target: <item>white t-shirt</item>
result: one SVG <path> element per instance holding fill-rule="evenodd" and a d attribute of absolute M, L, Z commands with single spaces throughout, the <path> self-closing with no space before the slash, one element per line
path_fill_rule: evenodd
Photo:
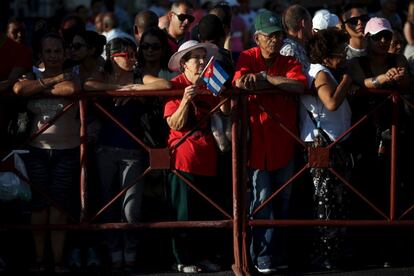
<path fill-rule="evenodd" d="M 316 122 L 320 121 L 320 126 L 328 135 L 333 141 L 351 126 L 351 110 L 347 99 L 345 99 L 336 111 L 331 111 L 327 110 L 315 92 L 315 95 L 302 95 L 300 98 L 302 104 L 299 105 L 300 117 L 300 133 L 302 141 L 313 141 L 315 134 L 314 130 L 317 128 L 309 116 L 307 109 L 311 112 Z M 312 78 L 312 84 L 320 70 L 328 73 L 334 81 L 335 79 L 328 68 L 320 64 L 310 64 L 309 76 Z"/>

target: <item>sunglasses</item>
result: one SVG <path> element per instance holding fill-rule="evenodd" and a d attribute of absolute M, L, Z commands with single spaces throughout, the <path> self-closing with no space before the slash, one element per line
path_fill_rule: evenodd
<path fill-rule="evenodd" d="M 161 49 L 161 44 L 157 43 L 142 43 L 140 46 L 141 49 L 144 50 L 149 50 L 150 48 L 155 51 L 157 51 Z"/>
<path fill-rule="evenodd" d="M 371 35 L 370 37 L 373 41 L 378 42 L 382 40 L 383 39 L 388 42 L 392 40 L 393 34 L 391 32 L 387 31 L 382 31 L 374 35 Z"/>
<path fill-rule="evenodd" d="M 69 46 L 70 49 L 78 50 L 83 47 L 88 47 L 88 45 L 80 43 L 73 43 L 70 45 Z"/>
<path fill-rule="evenodd" d="M 191 15 L 187 14 L 178 14 L 174 12 L 171 12 L 176 15 L 179 20 L 179 21 L 183 22 L 187 19 L 189 23 L 192 23 L 195 19 L 195 17 Z"/>
<path fill-rule="evenodd" d="M 347 20 L 343 22 L 346 24 L 349 24 L 355 26 L 357 25 L 360 20 L 362 23 L 366 23 L 369 19 L 369 16 L 367 15 L 360 15 L 362 16 L 352 17 Z"/>
<path fill-rule="evenodd" d="M 128 52 L 117 52 L 119 53 L 115 53 L 110 56 L 113 57 L 123 57 L 127 59 L 134 59 L 136 58 L 134 53 Z"/>

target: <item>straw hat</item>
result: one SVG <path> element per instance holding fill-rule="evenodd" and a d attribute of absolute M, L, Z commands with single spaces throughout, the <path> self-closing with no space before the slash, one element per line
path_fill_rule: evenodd
<path fill-rule="evenodd" d="M 205 42 L 207 43 L 201 43 L 197 41 L 193 40 L 189 40 L 181 45 L 176 53 L 172 55 L 169 61 L 168 66 L 170 70 L 175 71 L 179 71 L 180 69 L 180 62 L 184 55 L 185 55 L 191 51 L 199 48 L 203 48 L 207 51 L 206 59 L 209 60 L 212 56 L 216 54 L 218 50 L 217 46 L 211 43 Z"/>

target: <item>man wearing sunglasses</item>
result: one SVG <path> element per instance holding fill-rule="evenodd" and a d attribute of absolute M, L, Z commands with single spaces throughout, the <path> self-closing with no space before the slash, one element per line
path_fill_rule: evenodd
<path fill-rule="evenodd" d="M 366 51 L 367 44 L 366 40 L 364 36 L 364 32 L 365 26 L 369 18 L 367 11 L 363 5 L 352 3 L 354 4 L 348 4 L 344 6 L 342 14 L 343 28 L 349 35 L 350 37 L 349 43 L 347 49 L 347 60 L 355 57 L 367 56 L 367 49 Z"/>
<path fill-rule="evenodd" d="M 177 51 L 179 46 L 186 41 L 190 39 L 190 35 L 189 30 L 191 23 L 196 19 L 191 15 L 193 7 L 191 3 L 186 0 L 176 0 L 172 5 L 170 10 L 168 14 L 169 24 L 168 28 L 165 29 L 168 35 L 168 42 L 173 54 Z"/>

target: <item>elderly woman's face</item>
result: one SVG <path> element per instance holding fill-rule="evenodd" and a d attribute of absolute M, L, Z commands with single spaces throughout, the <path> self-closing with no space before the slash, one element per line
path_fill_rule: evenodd
<path fill-rule="evenodd" d="M 64 50 L 63 45 L 61 40 L 54 38 L 47 38 L 42 42 L 41 57 L 42 61 L 44 62 L 45 68 L 57 68 L 61 69 L 62 66 L 65 59 Z"/>
<path fill-rule="evenodd" d="M 206 64 L 206 54 L 207 54 L 206 50 L 202 48 L 198 48 L 190 52 L 190 58 L 186 61 L 183 63 L 184 72 L 191 75 L 200 75 L 200 74 L 203 70 Z"/>

